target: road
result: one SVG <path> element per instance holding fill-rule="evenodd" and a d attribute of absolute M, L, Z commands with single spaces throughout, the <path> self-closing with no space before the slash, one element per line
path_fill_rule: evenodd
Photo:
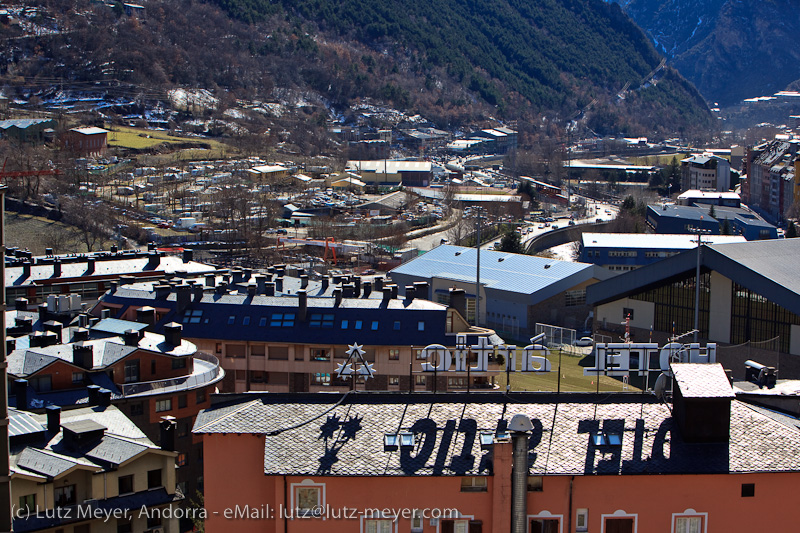
<path fill-rule="evenodd" d="M 587 217 L 575 220 L 575 224 L 591 223 L 595 222 L 599 219 L 603 221 L 613 220 L 617 215 L 618 211 L 618 207 L 607 203 L 586 199 L 587 205 Z M 562 227 L 566 227 L 569 223 L 569 218 L 559 218 L 544 228 L 542 223 L 535 222 L 527 223 L 522 227 L 522 244 L 526 247 L 531 240 L 541 234 Z M 489 250 L 495 249 L 495 245 L 500 243 L 502 236 L 485 243 L 481 247 L 482 249 Z"/>

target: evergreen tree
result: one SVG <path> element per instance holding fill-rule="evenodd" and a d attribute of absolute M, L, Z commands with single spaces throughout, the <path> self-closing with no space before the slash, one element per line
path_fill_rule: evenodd
<path fill-rule="evenodd" d="M 521 235 L 517 232 L 509 228 L 503 236 L 501 240 L 499 250 L 504 252 L 517 253 L 524 253 L 524 251 L 521 239 Z"/>
<path fill-rule="evenodd" d="M 708 216 L 712 218 L 716 218 L 715 208 L 713 204 L 712 203 L 708 212 Z"/>
<path fill-rule="evenodd" d="M 721 226 L 720 230 L 720 234 L 723 235 L 731 235 L 732 233 L 730 223 L 728 219 L 729 218 L 725 218 Z"/>

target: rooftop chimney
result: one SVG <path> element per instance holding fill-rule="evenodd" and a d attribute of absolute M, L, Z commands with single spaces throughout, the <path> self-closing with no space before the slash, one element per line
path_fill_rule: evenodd
<path fill-rule="evenodd" d="M 252 298 L 256 296 L 257 292 L 257 283 L 248 283 L 247 288 L 247 292 L 249 297 Z"/>
<path fill-rule="evenodd" d="M 27 410 L 29 406 L 28 387 L 28 381 L 24 379 L 18 379 L 14 381 L 14 389 L 16 400 L 16 408 L 18 409 Z"/>
<path fill-rule="evenodd" d="M 408 301 L 413 301 L 415 297 L 415 289 L 414 285 L 406 285 L 405 288 L 405 299 Z"/>
<path fill-rule="evenodd" d="M 383 289 L 383 284 L 384 280 L 382 276 L 375 276 L 377 277 L 373 278 L 374 287 L 376 291 L 382 291 Z"/>
<path fill-rule="evenodd" d="M 188 285 L 178 285 L 176 288 L 176 311 L 181 314 L 191 302 L 191 287 Z"/>
<path fill-rule="evenodd" d="M 111 404 L 111 390 L 103 388 L 98 391 L 98 405 L 101 407 L 109 407 Z"/>
<path fill-rule="evenodd" d="M 61 266 L 61 262 L 59 259 L 55 259 L 53 263 L 54 269 L 53 277 L 57 278 L 61 276 L 62 272 Z"/>
<path fill-rule="evenodd" d="M 354 296 L 355 288 L 354 284 L 348 283 L 343 283 L 342 286 L 343 294 L 344 298 L 351 298 Z"/>
<path fill-rule="evenodd" d="M 422 281 L 414 281 L 413 284 L 415 288 L 415 298 L 429 299 L 428 292 L 429 285 L 428 282 Z"/>
<path fill-rule="evenodd" d="M 10 354 L 12 352 L 16 349 L 16 340 L 12 338 L 7 338 L 6 341 L 6 354 Z"/>
<path fill-rule="evenodd" d="M 304 274 L 300 276 L 300 283 L 301 289 L 304 289 L 308 287 L 309 278 L 308 275 Z"/>
<path fill-rule="evenodd" d="M 196 284 L 192 286 L 193 299 L 194 302 L 199 302 L 202 300 L 204 293 L 204 289 L 203 285 L 199 284 Z"/>
<path fill-rule="evenodd" d="M 298 301 L 298 315 L 299 321 L 305 321 L 306 319 L 308 309 L 307 300 L 307 294 L 305 289 L 301 289 L 297 291 Z"/>
<path fill-rule="evenodd" d="M 216 284 L 216 276 L 213 274 L 207 274 L 205 277 L 205 285 L 208 287 L 214 287 Z"/>
<path fill-rule="evenodd" d="M 111 317 L 111 310 L 108 308 L 103 308 L 101 311 L 100 318 L 103 319 L 107 319 Z"/>
<path fill-rule="evenodd" d="M 74 365 L 86 370 L 90 370 L 94 367 L 93 349 L 93 345 L 87 345 L 82 342 L 77 342 L 72 345 L 73 352 L 72 357 Z"/>
<path fill-rule="evenodd" d="M 511 509 L 512 533 L 526 533 L 528 529 L 527 524 L 527 485 L 529 470 L 529 451 L 528 447 L 529 439 L 533 426 L 530 418 L 526 415 L 518 414 L 513 416 L 508 426 L 512 433 L 512 501 Z"/>
<path fill-rule="evenodd" d="M 26 311 L 28 307 L 28 300 L 25 298 L 20 297 L 15 299 L 15 310 L 20 311 Z"/>
<path fill-rule="evenodd" d="M 255 277 L 255 281 L 257 289 L 257 294 L 265 294 L 266 290 L 266 276 L 262 274 L 257 274 Z"/>
<path fill-rule="evenodd" d="M 161 284 L 155 285 L 154 289 L 155 291 L 155 296 L 157 300 L 166 300 L 171 292 L 171 287 L 169 284 L 165 284 Z"/>
<path fill-rule="evenodd" d="M 157 251 L 153 251 L 148 254 L 148 262 L 145 267 L 145 270 L 155 270 L 159 267 L 160 263 L 160 253 Z"/>
<path fill-rule="evenodd" d="M 94 257 L 89 257 L 87 260 L 87 269 L 86 274 L 91 274 L 95 272 L 95 261 L 96 261 Z"/>
<path fill-rule="evenodd" d="M 390 284 L 391 291 L 391 295 L 392 299 L 396 299 L 398 296 L 398 287 L 396 284 L 392 284 L 391 286 Z"/>
<path fill-rule="evenodd" d="M 42 303 L 37 306 L 38 313 L 40 322 L 44 323 L 47 319 L 48 313 L 48 307 L 46 303 Z"/>
<path fill-rule="evenodd" d="M 139 341 L 140 339 L 140 335 L 138 331 L 131 329 L 124 331 L 123 335 L 124 341 L 126 346 L 138 346 Z"/>
<path fill-rule="evenodd" d="M 101 389 L 101 387 L 97 385 L 87 385 L 88 399 L 88 405 L 93 406 L 99 405 L 99 392 Z"/>
<path fill-rule="evenodd" d="M 333 294 L 335 306 L 338 307 L 341 305 L 342 299 L 342 289 L 339 287 L 333 289 Z"/>
<path fill-rule="evenodd" d="M 275 283 L 275 288 L 277 292 L 283 292 L 283 277 L 281 276 L 282 277 L 277 277 Z"/>
<path fill-rule="evenodd" d="M 361 283 L 362 281 L 360 276 L 356 276 L 353 278 L 354 292 L 354 297 L 358 298 L 361 294 Z"/>
<path fill-rule="evenodd" d="M 184 263 L 188 263 L 193 261 L 193 250 L 191 249 L 184 249 L 183 252 L 183 261 Z"/>
<path fill-rule="evenodd" d="M 147 249 L 150 253 L 151 252 L 156 250 L 156 244 L 153 242 L 149 242 L 147 245 Z"/>
<path fill-rule="evenodd" d="M 174 416 L 162 416 L 160 424 L 160 446 L 162 450 L 169 451 L 175 451 L 176 421 Z"/>
<path fill-rule="evenodd" d="M 115 280 L 114 280 L 109 283 L 110 287 L 109 291 L 112 295 L 113 294 L 116 292 L 119 285 L 119 281 Z"/>
<path fill-rule="evenodd" d="M 85 341 L 89 340 L 89 330 L 83 327 L 78 327 L 73 330 L 73 335 L 71 340 L 73 343 Z"/>
<path fill-rule="evenodd" d="M 47 421 L 47 431 L 50 433 L 55 434 L 60 432 L 61 407 L 56 405 L 49 405 L 44 409 L 46 409 Z"/>
<path fill-rule="evenodd" d="M 148 306 L 144 306 L 136 310 L 137 316 L 136 321 L 140 323 L 145 324 L 150 328 L 155 324 L 155 308 Z"/>
<path fill-rule="evenodd" d="M 329 278 L 327 277 L 323 277 L 321 280 L 321 286 L 322 292 L 328 291 L 327 290 L 329 286 Z"/>
<path fill-rule="evenodd" d="M 450 288 L 449 292 L 450 302 L 450 307 L 456 311 L 464 318 L 466 318 L 466 294 L 464 289 L 456 288 Z"/>
<path fill-rule="evenodd" d="M 684 441 L 692 443 L 699 442 L 728 442 L 730 434 L 730 416 L 731 402 L 735 396 L 721 363 L 696 364 L 688 363 L 674 363 L 670 365 L 673 375 L 673 408 L 672 412 Z"/>
<path fill-rule="evenodd" d="M 267 296 L 271 297 L 275 296 L 275 282 L 265 282 L 265 289 L 264 294 Z"/>
<path fill-rule="evenodd" d="M 182 341 L 182 324 L 175 322 L 170 322 L 164 326 L 164 333 L 165 341 L 168 345 L 175 346 L 179 346 Z"/>
<path fill-rule="evenodd" d="M 118 253 L 118 246 L 116 245 L 112 245 L 110 249 L 110 252 L 114 254 Z"/>
<path fill-rule="evenodd" d="M 384 303 L 388 303 L 392 296 L 392 291 L 391 287 L 382 287 L 382 302 Z"/>
<path fill-rule="evenodd" d="M 119 286 L 130 285 L 135 283 L 137 279 L 133 276 L 127 275 L 122 275 L 118 277 L 119 281 Z"/>
<path fill-rule="evenodd" d="M 370 295 L 372 291 L 372 283 L 369 281 L 364 281 L 363 286 L 363 294 L 364 298 L 368 298 Z"/>
<path fill-rule="evenodd" d="M 30 275 L 31 271 L 31 265 L 30 261 L 24 261 L 22 264 L 23 272 L 22 276 L 24 280 L 31 276 Z"/>

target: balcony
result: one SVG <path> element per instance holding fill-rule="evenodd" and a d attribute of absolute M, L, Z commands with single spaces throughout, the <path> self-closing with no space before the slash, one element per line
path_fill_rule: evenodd
<path fill-rule="evenodd" d="M 127 398 L 190 390 L 210 385 L 222 380 L 225 373 L 215 356 L 197 351 L 193 356 L 193 370 L 192 374 L 175 378 L 145 382 L 128 383 L 120 386 L 122 396 Z"/>

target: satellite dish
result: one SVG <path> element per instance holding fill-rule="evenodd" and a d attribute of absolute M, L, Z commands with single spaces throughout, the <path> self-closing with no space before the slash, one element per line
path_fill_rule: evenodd
<path fill-rule="evenodd" d="M 662 372 L 658 377 L 654 385 L 653 392 L 657 399 L 664 402 L 667 387 L 668 383 L 668 378 L 667 374 Z"/>

